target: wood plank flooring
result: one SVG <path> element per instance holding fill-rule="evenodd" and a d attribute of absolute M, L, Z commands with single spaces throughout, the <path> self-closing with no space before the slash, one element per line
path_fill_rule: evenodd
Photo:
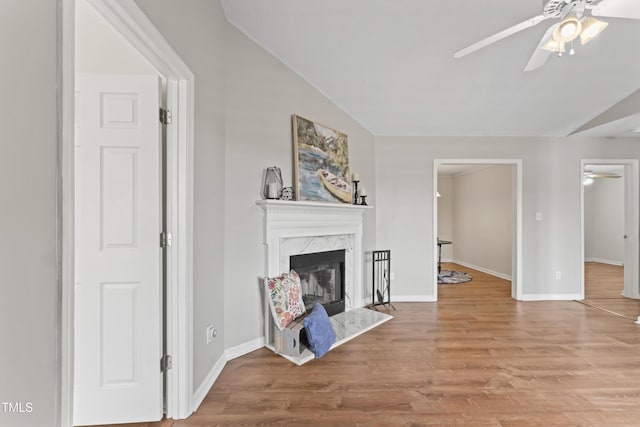
<path fill-rule="evenodd" d="M 229 362 L 197 412 L 187 419 L 172 422 L 173 427 L 201 427 L 230 425 L 259 426 L 622 426 L 640 426 L 640 327 L 627 319 L 571 301 L 520 302 L 510 299 L 510 282 L 462 268 L 474 276 L 472 283 L 457 285 L 439 285 L 439 303 L 395 303 L 394 319 L 327 353 L 324 357 L 299 367 L 263 348 Z"/>
<path fill-rule="evenodd" d="M 466 272 L 472 276 L 472 281 L 458 284 L 438 284 L 438 298 L 439 302 L 452 300 L 471 300 L 501 298 L 511 298 L 511 282 L 482 272 L 453 263 L 442 263 L 442 269 Z"/>
<path fill-rule="evenodd" d="M 624 287 L 624 268 L 620 266 L 616 266 L 594 262 L 587 262 L 585 265 L 585 298 L 584 303 L 594 307 L 612 312 L 625 317 L 630 320 L 636 320 L 640 314 L 640 301 L 623 297 L 621 294 Z"/>

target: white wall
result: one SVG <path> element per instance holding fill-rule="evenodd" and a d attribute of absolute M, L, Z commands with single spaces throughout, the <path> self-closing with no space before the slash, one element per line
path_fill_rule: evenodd
<path fill-rule="evenodd" d="M 618 265 L 624 264 L 624 245 L 625 223 L 624 178 L 617 179 L 595 179 L 593 184 L 585 187 L 584 199 L 585 217 L 585 260 L 603 262 Z"/>
<path fill-rule="evenodd" d="M 226 71 L 226 188 L 226 235 L 225 244 L 226 256 L 225 275 L 227 282 L 225 297 L 226 348 L 231 348 L 263 337 L 263 278 L 265 274 L 265 247 L 263 243 L 263 211 L 254 201 L 261 199 L 261 183 L 263 171 L 267 166 L 281 167 L 285 186 L 293 185 L 293 149 L 291 115 L 297 114 L 346 133 L 348 137 L 351 170 L 360 174 L 362 186 L 375 195 L 374 140 L 372 135 L 296 74 L 246 37 L 234 27 L 229 26 L 224 36 L 227 44 Z M 375 212 L 367 212 L 365 216 L 363 248 L 368 251 L 375 249 Z M 370 205 L 376 205 L 376 196 L 367 199 Z"/>
<path fill-rule="evenodd" d="M 434 264 L 429 261 L 434 259 L 432 218 L 433 159 L 457 158 L 488 159 L 498 158 L 522 159 L 523 187 L 523 278 L 522 289 L 525 299 L 572 298 L 580 295 L 581 259 L 580 198 L 582 170 L 580 162 L 582 158 L 637 158 L 640 154 L 640 147 L 634 139 L 540 138 L 476 137 L 376 137 L 376 150 L 378 246 L 388 246 L 394 254 L 395 281 L 392 287 L 395 298 L 430 300 L 434 298 Z M 535 221 L 536 211 L 543 214 L 543 221 Z M 562 272 L 562 280 L 555 280 L 555 271 Z"/>
<path fill-rule="evenodd" d="M 507 165 L 496 165 L 454 176 L 454 198 L 453 225 L 455 240 L 452 246 L 454 261 L 502 277 L 510 277 L 512 268 L 512 229 L 513 225 L 512 182 L 512 170 L 515 166 Z"/>
<path fill-rule="evenodd" d="M 0 220 L 0 292 L 0 402 L 22 403 L 23 411 L 27 402 L 32 404 L 32 412 L 11 413 L 0 406 L 0 426 L 50 427 L 59 425 L 60 387 L 60 310 L 61 292 L 58 233 L 60 214 L 57 159 L 59 146 L 57 125 L 56 18 L 57 2 L 48 0 L 3 0 L 0 4 L 0 50 L 3 56 L 0 76 L 2 97 L 0 103 L 0 127 L 3 136 L 0 145 L 0 194 L 2 198 Z"/>

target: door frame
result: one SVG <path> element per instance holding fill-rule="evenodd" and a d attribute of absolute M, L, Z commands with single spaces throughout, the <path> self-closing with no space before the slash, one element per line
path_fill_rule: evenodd
<path fill-rule="evenodd" d="M 194 104 L 194 75 L 135 2 L 124 0 L 88 0 L 91 5 L 167 79 L 167 108 L 173 112 L 173 125 L 167 128 L 167 230 L 172 233 L 172 244 L 167 256 L 167 325 L 166 330 L 167 350 L 173 360 L 173 367 L 166 376 L 166 417 L 177 419 L 187 418 L 192 412 L 193 332 L 192 310 L 193 300 L 193 186 Z M 60 426 L 73 426 L 74 327 L 74 245 L 74 166 L 75 86 L 75 0 L 59 0 L 58 31 L 59 80 L 61 84 L 59 95 L 60 114 L 59 112 L 61 146 L 60 155 L 62 220 L 60 226 L 62 302 L 61 315 L 61 370 Z"/>
<path fill-rule="evenodd" d="M 589 164 L 614 165 L 623 165 L 625 184 L 624 192 L 625 214 L 625 232 L 628 237 L 628 241 L 625 245 L 624 274 L 624 287 L 623 296 L 635 299 L 640 299 L 640 288 L 638 281 L 640 274 L 640 221 L 639 214 L 640 200 L 639 169 L 640 161 L 636 159 L 581 159 L 580 176 L 580 200 L 581 248 L 580 252 L 581 262 L 581 287 L 580 291 L 581 299 L 585 297 L 585 224 L 584 189 L 583 183 L 585 166 Z"/>
<path fill-rule="evenodd" d="M 437 213 L 438 209 L 437 193 L 438 183 L 438 166 L 448 164 L 491 165 L 512 165 L 514 168 L 512 175 L 512 182 L 513 202 L 512 211 L 513 217 L 512 250 L 512 276 L 511 297 L 517 300 L 523 300 L 523 267 L 522 244 L 522 219 L 523 213 L 522 202 L 523 196 L 522 159 L 434 159 L 433 174 L 433 187 L 432 191 L 433 209 L 433 225 L 432 223 L 433 236 L 437 236 L 438 232 L 438 217 Z M 438 297 L 438 277 L 437 268 L 434 268 L 434 295 L 436 302 Z M 434 239 L 433 244 L 434 266 L 436 266 L 438 261 L 437 252 L 437 239 Z"/>

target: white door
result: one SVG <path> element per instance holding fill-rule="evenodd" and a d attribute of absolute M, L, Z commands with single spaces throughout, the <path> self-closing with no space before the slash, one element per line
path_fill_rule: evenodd
<path fill-rule="evenodd" d="M 135 76 L 78 74 L 76 80 L 76 247 L 74 425 L 121 423 L 160 420 L 163 414 L 163 389 L 160 362 L 162 349 L 161 252 L 159 237 L 161 230 L 161 129 L 158 116 L 159 102 L 159 84 L 157 76 Z"/>

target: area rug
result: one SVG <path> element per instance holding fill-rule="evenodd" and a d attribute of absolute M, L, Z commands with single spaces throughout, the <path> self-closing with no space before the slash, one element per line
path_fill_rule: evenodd
<path fill-rule="evenodd" d="M 340 313 L 329 318 L 336 334 L 336 342 L 330 347 L 333 349 L 382 324 L 392 319 L 393 316 L 383 313 L 365 308 L 356 308 L 356 309 Z M 314 359 L 315 357 L 311 350 L 305 348 L 301 355 L 296 357 L 280 354 L 285 358 L 298 365 L 301 365 Z"/>
<path fill-rule="evenodd" d="M 468 273 L 450 270 L 443 270 L 438 274 L 438 284 L 456 284 L 468 282 L 472 280 L 472 276 Z"/>

